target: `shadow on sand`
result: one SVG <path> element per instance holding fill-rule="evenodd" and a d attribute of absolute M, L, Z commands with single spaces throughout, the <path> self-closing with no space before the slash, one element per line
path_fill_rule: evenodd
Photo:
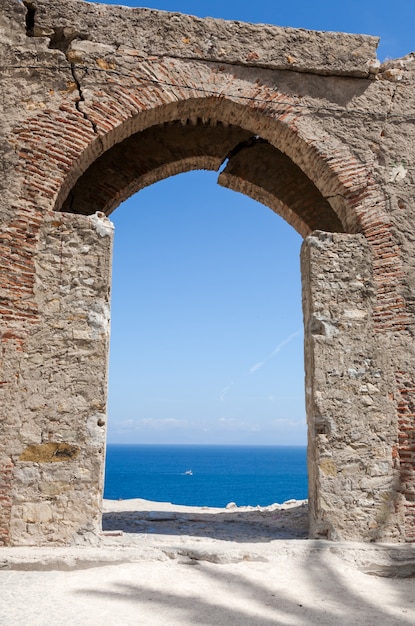
<path fill-rule="evenodd" d="M 115 580 L 107 590 L 82 589 L 78 593 L 97 597 L 113 606 L 115 601 L 120 608 L 125 602 L 129 608 L 136 606 L 138 624 L 144 623 L 139 616 L 152 615 L 151 624 L 170 624 L 216 626 L 269 626 L 273 625 L 324 626 L 373 626 L 377 624 L 392 626 L 413 626 L 415 617 L 415 599 L 411 594 L 411 581 L 383 579 L 366 576 L 360 572 L 351 575 L 349 570 L 346 575 L 340 559 L 334 562 L 329 550 L 323 548 L 316 551 L 305 552 L 301 557 L 297 556 L 292 562 L 286 562 L 282 572 L 283 559 L 276 560 L 274 574 L 270 565 L 242 563 L 231 566 L 216 565 L 199 561 L 191 566 L 181 563 L 158 563 L 159 573 L 156 578 L 150 573 L 141 581 Z M 169 567 L 170 579 L 166 576 Z M 175 567 L 173 577 L 171 567 Z"/>

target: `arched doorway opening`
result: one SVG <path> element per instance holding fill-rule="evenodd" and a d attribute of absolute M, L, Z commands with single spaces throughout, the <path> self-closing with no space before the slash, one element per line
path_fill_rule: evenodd
<path fill-rule="evenodd" d="M 304 170 L 320 171 L 321 165 L 317 158 L 306 157 L 299 149 L 298 143 L 292 141 L 292 133 L 283 134 L 278 121 L 274 130 L 266 129 L 268 135 L 253 134 L 251 128 L 262 129 L 261 117 L 256 116 L 252 119 L 242 107 L 215 106 L 208 100 L 182 103 L 180 120 L 172 119 L 136 132 L 117 142 L 99 157 L 92 160 L 90 165 L 72 186 L 65 199 L 61 193 L 58 206 L 62 211 L 83 214 L 99 213 L 109 215 L 125 199 L 141 189 L 157 181 L 178 173 L 196 169 L 209 169 L 219 171 L 219 183 L 257 199 L 279 214 L 304 237 L 317 228 L 329 232 L 342 232 L 352 224 L 357 225 L 356 217 L 347 211 L 345 197 L 336 193 L 329 202 L 311 179 L 288 155 L 271 143 L 268 137 L 275 137 L 286 150 L 298 155 Z M 243 118 L 247 128 L 229 123 L 230 113 Z M 326 176 L 321 179 L 324 188 L 333 188 L 333 181 Z M 163 115 L 169 117 L 177 112 L 163 106 Z M 315 450 L 309 456 L 309 466 L 315 466 Z M 326 537 L 329 532 L 325 524 L 321 535 Z M 310 494 L 311 504 L 316 501 L 314 490 Z M 202 113 L 204 108 L 212 113 L 212 117 Z M 121 139 L 118 129 L 113 139 Z M 221 114 L 225 121 L 218 120 Z M 313 373 L 307 374 L 311 380 Z"/>
<path fill-rule="evenodd" d="M 306 442 L 303 343 L 299 254 L 301 238 L 289 225 L 263 205 L 216 185 L 216 173 L 190 172 L 161 182 L 141 192 L 114 213 L 115 228 L 112 291 L 112 320 L 110 360 L 108 442 L 113 443 L 304 446 Z M 234 493 L 229 486 L 220 501 L 224 507 L 230 501 L 253 505 L 307 498 L 306 476 L 289 491 L 285 486 L 279 491 L 276 477 L 271 486 L 269 476 L 274 470 L 289 473 L 287 464 L 279 470 L 277 451 L 272 468 L 267 466 L 260 494 L 257 485 L 247 501 L 249 485 L 235 482 Z M 126 490 L 128 485 L 116 479 L 112 454 L 122 454 L 111 447 L 107 472 L 106 497 L 114 499 L 136 497 L 177 501 L 174 478 L 164 498 L 157 490 L 152 478 L 152 492 L 143 484 L 146 494 Z M 193 490 L 189 503 L 207 505 L 202 496 L 207 477 L 203 480 L 194 467 Z M 179 463 L 176 478 L 182 490 L 190 486 L 189 481 L 182 486 L 180 475 L 183 470 Z M 303 468 L 302 452 L 295 450 L 295 457 Z"/>
<path fill-rule="evenodd" d="M 278 381 L 285 372 L 278 370 L 278 359 L 267 359 L 276 346 L 292 335 L 302 352 L 302 338 L 295 333 L 302 330 L 301 291 L 299 257 L 301 239 L 295 231 L 266 207 L 215 185 L 215 173 L 193 172 L 168 179 L 141 192 L 113 214 L 115 226 L 112 290 L 112 319 L 120 317 L 112 332 L 122 348 L 113 345 L 114 374 L 117 378 L 117 404 L 133 385 L 135 374 L 145 382 L 141 390 L 154 398 L 157 394 L 157 371 L 164 384 L 176 419 L 180 418 L 181 409 L 173 393 L 179 387 L 178 395 L 184 400 L 191 393 L 193 407 L 204 407 L 205 428 L 214 428 L 209 416 L 219 416 L 218 407 L 227 408 L 220 400 L 223 390 L 233 383 L 233 388 L 224 394 L 229 402 L 237 386 L 241 392 L 248 385 L 243 403 L 249 412 L 248 398 L 261 395 L 255 388 L 254 371 L 265 380 L 261 391 L 264 396 L 277 393 Z M 299 375 L 291 375 L 296 384 L 303 385 L 303 365 Z M 293 391 L 287 374 L 286 382 L 281 384 L 280 390 Z M 118 285 L 128 299 L 126 304 L 121 303 L 121 294 L 114 293 Z M 196 436 L 190 413 L 181 417 L 189 420 L 189 430 Z M 172 439 L 171 443 L 203 443 L 191 438 L 180 441 Z M 300 420 L 304 413 L 304 396 L 300 390 Z M 129 353 L 124 374 L 121 373 L 124 353 Z M 169 418 L 167 405 L 159 417 Z M 147 417 L 151 406 L 150 402 L 143 407 Z M 112 438 L 122 433 L 113 431 Z M 207 443 L 220 443 L 215 438 Z M 243 406 L 234 406 L 239 413 Z M 268 386 L 274 378 L 274 388 Z M 231 419 L 231 413 L 222 416 Z"/>

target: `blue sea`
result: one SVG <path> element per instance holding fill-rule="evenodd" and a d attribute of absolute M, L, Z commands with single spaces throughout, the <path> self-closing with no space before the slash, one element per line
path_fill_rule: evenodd
<path fill-rule="evenodd" d="M 108 444 L 107 449 L 104 497 L 108 499 L 121 499 L 140 498 L 154 501 L 193 506 L 225 507 L 229 502 L 234 502 L 239 506 L 266 506 L 292 499 L 306 499 L 307 493 L 306 446 L 245 446 L 205 445 L 132 445 Z"/>

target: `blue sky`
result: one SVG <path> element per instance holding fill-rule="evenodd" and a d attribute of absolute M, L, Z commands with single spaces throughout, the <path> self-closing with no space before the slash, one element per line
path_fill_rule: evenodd
<path fill-rule="evenodd" d="M 302 318 L 299 256 L 301 237 L 269 209 L 244 196 L 218 187 L 215 172 L 191 172 L 165 180 L 141 191 L 118 208 L 111 217 L 115 224 L 109 402 L 109 443 L 306 444 Z M 402 56 L 414 50 L 415 1 L 401 0 L 392 3 L 381 0 L 350 0 L 346 3 L 299 0 L 295 3 L 230 1 L 162 0 L 142 3 L 149 8 L 276 25 L 379 35 L 382 39 L 378 51 L 379 60 Z M 141 6 L 138 1 L 121 3 L 130 6 Z"/>

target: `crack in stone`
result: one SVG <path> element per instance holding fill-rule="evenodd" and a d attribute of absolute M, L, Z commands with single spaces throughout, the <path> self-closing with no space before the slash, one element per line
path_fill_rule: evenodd
<path fill-rule="evenodd" d="M 386 111 L 384 123 L 381 132 L 381 137 L 385 136 L 386 130 L 386 128 L 390 119 L 390 117 L 392 110 L 396 94 L 397 94 L 398 86 L 399 85 L 395 84 L 391 95 L 389 105 Z"/>
<path fill-rule="evenodd" d="M 80 104 L 85 101 L 85 97 L 84 97 L 81 84 L 76 72 L 75 64 L 70 62 L 70 66 L 73 79 L 76 85 L 79 97 L 76 101 L 75 106 L 78 112 L 81 113 L 84 118 L 91 126 L 93 130 L 94 134 L 99 135 L 97 127 L 94 121 L 90 119 L 87 113 L 81 108 Z M 85 68 L 85 72 L 87 73 L 89 69 Z"/>
<path fill-rule="evenodd" d="M 219 173 L 222 173 L 229 161 L 238 153 L 243 150 L 257 145 L 261 143 L 269 145 L 269 142 L 257 135 L 253 135 L 253 136 L 241 142 L 234 147 L 228 153 L 223 160 L 218 169 Z"/>
<path fill-rule="evenodd" d="M 335 193 L 337 194 L 323 196 L 327 201 L 334 200 L 340 198 L 345 201 L 347 200 L 347 196 L 343 194 L 339 193 Z"/>
<path fill-rule="evenodd" d="M 77 32 L 65 33 L 64 28 L 54 28 L 54 33 L 49 39 L 49 48 L 61 50 L 66 56 L 69 45 L 72 41 L 78 38 L 86 40 L 87 36 Z M 89 118 L 86 112 L 81 109 L 80 103 L 85 101 L 80 81 L 76 73 L 75 64 L 70 62 L 71 73 L 78 92 L 78 98 L 75 104 L 77 110 L 92 127 L 94 134 L 99 135 L 97 127 L 94 121 Z M 28 37 L 35 37 L 35 25 L 36 5 L 30 0 L 24 0 L 24 4 L 26 8 L 26 32 Z M 88 73 L 88 67 L 84 68 L 85 73 Z"/>
<path fill-rule="evenodd" d="M 36 12 L 36 7 L 33 2 L 24 1 L 23 5 L 27 8 L 25 21 L 26 23 L 26 33 L 28 37 L 34 37 L 35 16 Z"/>
<path fill-rule="evenodd" d="M 74 31 L 66 32 L 68 29 L 54 27 L 54 32 L 51 36 L 48 48 L 52 49 L 56 49 L 61 51 L 66 54 L 70 45 L 73 40 L 78 39 L 86 39 L 79 33 Z"/>

